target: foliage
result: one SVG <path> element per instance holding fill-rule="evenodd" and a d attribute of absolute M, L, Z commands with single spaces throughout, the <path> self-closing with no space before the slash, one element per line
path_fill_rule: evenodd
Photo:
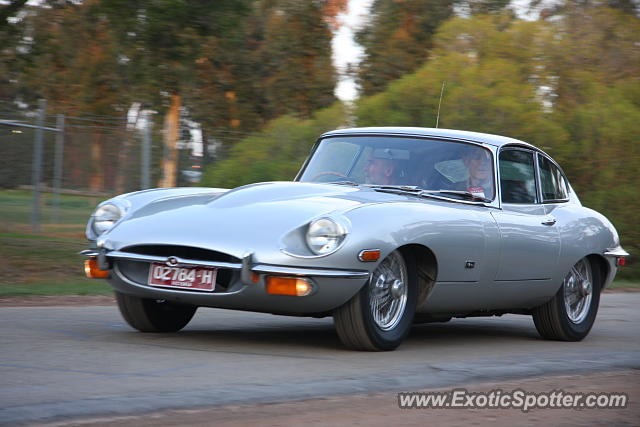
<path fill-rule="evenodd" d="M 211 187 L 232 188 L 254 182 L 278 180 L 292 180 L 295 176 L 317 137 L 322 133 L 344 125 L 346 121 L 344 107 L 340 102 L 330 107 L 319 111 L 310 119 L 302 119 L 291 116 L 284 116 L 273 121 L 260 132 L 246 138 L 234 145 L 226 158 L 211 166 L 205 173 L 203 184 Z"/>
<path fill-rule="evenodd" d="M 640 19 L 622 12 L 598 7 L 575 10 L 558 20 L 547 22 L 522 22 L 505 15 L 479 16 L 471 19 L 453 18 L 442 25 L 435 36 L 431 60 L 416 72 L 391 83 L 386 91 L 360 100 L 356 113 L 358 125 L 398 125 L 431 127 L 435 125 L 442 82 L 446 82 L 439 122 L 440 126 L 512 136 L 532 143 L 542 148 L 559 161 L 584 204 L 605 214 L 617 226 L 624 247 L 633 254 L 640 252 L 640 208 L 636 190 L 640 187 L 640 147 L 635 138 L 640 130 L 640 52 L 636 47 L 640 34 Z M 640 267 L 633 257 L 629 267 L 622 269 L 621 277 L 640 276 Z"/>
<path fill-rule="evenodd" d="M 87 0 L 80 2 L 51 2 L 25 7 L 20 21 L 1 30 L 0 96 L 7 100 L 19 99 L 34 105 L 38 97 L 47 98 L 50 112 L 120 116 L 125 115 L 132 102 L 141 102 L 143 107 L 163 113 L 167 111 L 171 95 L 180 95 L 192 118 L 209 130 L 254 131 L 270 120 L 282 114 L 297 114 L 308 118 L 315 109 L 331 105 L 334 101 L 335 76 L 331 60 L 331 35 L 329 24 L 346 5 L 342 0 L 301 2 L 290 0 L 126 0 Z"/>
<path fill-rule="evenodd" d="M 359 66 L 358 75 L 358 82 L 364 95 L 370 95 L 384 89 L 389 82 L 399 78 L 403 75 L 413 71 L 426 60 L 432 45 L 431 38 L 437 27 L 441 22 L 453 15 L 454 0 L 411 0 L 404 2 L 399 2 L 392 0 L 375 0 L 372 6 L 370 21 L 356 35 L 356 41 L 364 47 L 364 56 Z"/>
<path fill-rule="evenodd" d="M 132 102 L 143 102 L 144 107 L 164 113 L 170 94 L 180 94 L 192 120 L 202 123 L 205 136 L 227 134 L 237 144 L 224 148 L 227 156 L 206 170 L 205 183 L 212 186 L 231 187 L 257 181 L 293 178 L 318 134 L 349 122 L 343 105 L 334 103 L 335 74 L 331 65 L 330 30 L 337 25 L 336 14 L 345 8 L 345 0 L 152 0 L 103 0 L 63 1 L 48 0 L 30 5 L 12 1 L 17 8 L 1 10 L 12 20 L 0 15 L 0 100 L 33 103 L 40 97 L 48 98 L 50 113 L 79 113 L 123 117 Z M 370 20 L 356 36 L 366 51 L 357 77 L 366 96 L 358 102 L 355 112 L 357 125 L 377 125 L 439 126 L 508 135 L 534 143 L 554 156 L 561 164 L 584 204 L 602 212 L 617 225 L 624 247 L 636 255 L 640 250 L 639 182 L 640 152 L 635 137 L 640 131 L 640 23 L 637 6 L 631 0 L 563 0 L 542 11 L 540 22 L 517 21 L 508 11 L 508 0 L 375 0 Z M 623 274 L 640 276 L 640 266 L 634 260 Z M 19 216 L 25 213 L 8 206 L 7 214 Z M 441 107 L 439 102 L 443 81 L 445 85 Z M 452 16 L 462 9 L 464 17 Z"/>
<path fill-rule="evenodd" d="M 371 17 L 364 27 L 357 32 L 356 39 L 364 48 L 364 56 L 359 66 L 357 77 L 358 82 L 364 95 L 372 95 L 385 89 L 388 83 L 416 70 L 430 57 L 433 46 L 433 37 L 439 25 L 453 15 L 456 8 L 466 14 L 499 13 L 511 3 L 507 0 L 375 0 L 372 6 Z"/>

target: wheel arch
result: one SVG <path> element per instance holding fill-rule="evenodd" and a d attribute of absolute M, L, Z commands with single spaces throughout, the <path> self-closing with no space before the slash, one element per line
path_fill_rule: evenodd
<path fill-rule="evenodd" d="M 599 254 L 591 254 L 586 256 L 590 263 L 593 269 L 594 265 L 598 267 L 600 292 L 608 285 L 607 280 L 609 276 L 611 267 L 605 257 Z"/>
<path fill-rule="evenodd" d="M 419 308 L 427 299 L 433 289 L 437 277 L 438 269 L 437 259 L 433 251 L 429 248 L 420 244 L 414 243 L 401 246 L 398 250 L 400 250 L 403 256 L 411 256 L 415 261 L 418 286 L 418 290 L 417 307 Z"/>

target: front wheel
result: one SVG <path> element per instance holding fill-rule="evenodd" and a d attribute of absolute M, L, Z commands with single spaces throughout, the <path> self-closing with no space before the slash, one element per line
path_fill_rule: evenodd
<path fill-rule="evenodd" d="M 344 345 L 351 349 L 373 351 L 393 350 L 399 346 L 409 331 L 415 312 L 417 296 L 417 288 L 415 284 L 415 262 L 412 256 L 405 256 L 399 251 L 394 251 L 380 263 L 373 273 L 368 283 L 349 301 L 334 311 L 333 316 L 336 329 L 339 336 Z"/>
<path fill-rule="evenodd" d="M 588 334 L 595 320 L 599 304 L 601 285 L 599 266 L 595 263 L 591 263 L 587 258 L 583 258 L 573 266 L 564 279 L 562 285 L 554 297 L 543 305 L 534 309 L 533 314 L 534 323 L 541 336 L 547 339 L 566 341 L 580 341 Z"/>
<path fill-rule="evenodd" d="M 175 304 L 164 300 L 146 299 L 118 292 L 115 293 L 117 303 L 120 311 L 123 317 L 130 326 L 142 332 L 176 332 L 185 327 L 195 314 L 197 306 Z"/>

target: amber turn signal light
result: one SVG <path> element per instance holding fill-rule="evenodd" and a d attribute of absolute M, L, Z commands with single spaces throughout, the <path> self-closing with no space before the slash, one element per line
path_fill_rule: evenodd
<path fill-rule="evenodd" d="M 89 278 L 110 278 L 109 270 L 102 270 L 99 268 L 97 258 L 90 258 L 84 261 L 85 274 Z"/>
<path fill-rule="evenodd" d="M 266 279 L 266 289 L 267 293 L 275 295 L 305 296 L 310 294 L 312 290 L 312 285 L 308 279 L 295 277 L 273 276 L 268 276 Z"/>
<path fill-rule="evenodd" d="M 381 251 L 378 249 L 371 249 L 369 250 L 362 250 L 358 255 L 358 259 L 361 261 L 366 262 L 370 262 L 377 261 L 380 257 Z"/>

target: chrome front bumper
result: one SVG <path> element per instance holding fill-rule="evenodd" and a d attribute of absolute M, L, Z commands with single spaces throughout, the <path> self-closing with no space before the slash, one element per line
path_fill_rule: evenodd
<path fill-rule="evenodd" d="M 104 250 L 87 250 L 80 253 L 85 256 L 97 258 L 101 269 L 111 271 L 111 277 L 107 280 L 115 290 L 145 298 L 170 300 L 202 306 L 266 312 L 281 314 L 308 315 L 326 312 L 334 309 L 348 301 L 368 281 L 370 273 L 366 271 L 310 268 L 282 266 L 255 263 L 253 253 L 246 254 L 239 263 L 191 259 L 176 257 L 146 255 L 120 251 L 108 251 Z M 230 270 L 234 271 L 236 280 L 223 292 L 208 293 L 188 290 L 153 287 L 139 280 L 132 280 L 118 268 L 118 261 L 130 261 L 148 263 L 163 263 L 173 266 L 204 266 Z M 309 296 L 300 297 L 268 294 L 265 289 L 265 278 L 269 275 L 301 276 L 310 279 L 315 289 Z M 254 276 L 259 275 L 256 282 Z"/>

